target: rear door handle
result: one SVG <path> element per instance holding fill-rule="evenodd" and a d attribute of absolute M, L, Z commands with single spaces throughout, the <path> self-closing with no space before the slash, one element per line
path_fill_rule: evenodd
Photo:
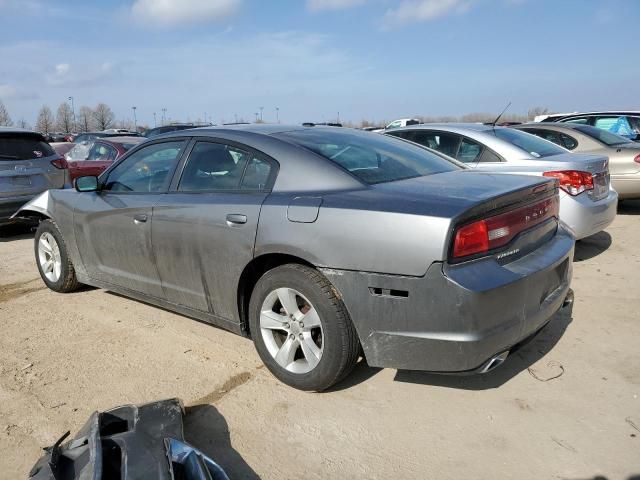
<path fill-rule="evenodd" d="M 237 225 L 246 224 L 247 222 L 247 216 L 243 214 L 228 214 L 226 217 L 227 224 L 230 226 Z"/>
<path fill-rule="evenodd" d="M 146 214 L 137 214 L 135 215 L 134 216 L 134 223 L 138 224 L 143 223 L 144 223 L 147 221 L 148 217 Z"/>

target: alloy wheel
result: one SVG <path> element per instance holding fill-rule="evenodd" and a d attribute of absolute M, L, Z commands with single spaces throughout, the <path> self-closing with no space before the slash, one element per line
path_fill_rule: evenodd
<path fill-rule="evenodd" d="M 308 373 L 316 367 L 320 361 L 324 349 L 322 323 L 317 311 L 308 299 L 299 292 L 290 288 L 278 288 L 267 295 L 260 311 L 260 326 L 261 334 L 267 349 L 278 365 L 290 372 L 300 374 Z"/>

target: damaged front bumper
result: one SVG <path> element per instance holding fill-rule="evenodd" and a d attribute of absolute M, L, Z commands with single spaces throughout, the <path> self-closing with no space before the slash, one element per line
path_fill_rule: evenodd
<path fill-rule="evenodd" d="M 100 413 L 95 411 L 72 440 L 63 443 L 68 436 L 69 431 L 53 446 L 45 449 L 45 455 L 39 459 L 30 472 L 29 480 L 90 480 L 113 479 L 129 480 L 138 479 L 171 480 L 228 480 L 228 476 L 219 465 L 183 441 L 183 407 L 180 399 L 171 399 L 138 406 L 126 405 Z"/>

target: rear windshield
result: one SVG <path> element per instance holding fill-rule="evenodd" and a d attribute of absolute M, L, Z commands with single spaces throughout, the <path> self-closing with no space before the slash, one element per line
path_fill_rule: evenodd
<path fill-rule="evenodd" d="M 49 144 L 35 136 L 0 136 L 0 161 L 15 160 L 28 160 L 55 155 L 55 152 Z"/>
<path fill-rule="evenodd" d="M 574 129 L 588 136 L 609 146 L 616 146 L 630 143 L 634 143 L 627 138 L 600 128 L 584 125 L 579 125 L 574 127 Z"/>
<path fill-rule="evenodd" d="M 120 144 L 124 151 L 128 151 L 129 150 L 138 144 L 136 143 L 122 143 L 124 144 Z"/>
<path fill-rule="evenodd" d="M 534 135 L 517 130 L 506 128 L 495 128 L 486 132 L 492 133 L 497 137 L 521 149 L 536 158 L 542 158 L 567 153 L 567 150 L 563 149 L 551 142 L 540 138 Z"/>
<path fill-rule="evenodd" d="M 376 184 L 456 170 L 463 168 L 416 145 L 391 137 L 370 133 L 356 132 L 343 129 L 321 129 L 313 127 L 308 129 L 277 134 L 277 136 L 303 147 L 337 164 L 347 170 L 367 184 Z"/>

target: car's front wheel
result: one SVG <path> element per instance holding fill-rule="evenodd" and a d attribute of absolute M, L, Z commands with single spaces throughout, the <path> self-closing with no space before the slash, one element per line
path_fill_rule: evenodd
<path fill-rule="evenodd" d="M 359 350 L 358 338 L 345 307 L 328 280 L 313 268 L 296 264 L 288 264 L 270 270 L 261 277 L 252 294 L 250 305 L 250 329 L 257 350 L 264 363 L 277 378 L 295 388 L 311 391 L 322 391 L 337 383 L 349 373 L 357 361 Z"/>
<path fill-rule="evenodd" d="M 36 231 L 34 244 L 36 261 L 40 274 L 47 287 L 57 292 L 65 293 L 73 291 L 79 287 L 79 283 L 76 277 L 74 267 L 69 257 L 63 237 L 56 224 L 51 220 L 43 220 Z"/>

